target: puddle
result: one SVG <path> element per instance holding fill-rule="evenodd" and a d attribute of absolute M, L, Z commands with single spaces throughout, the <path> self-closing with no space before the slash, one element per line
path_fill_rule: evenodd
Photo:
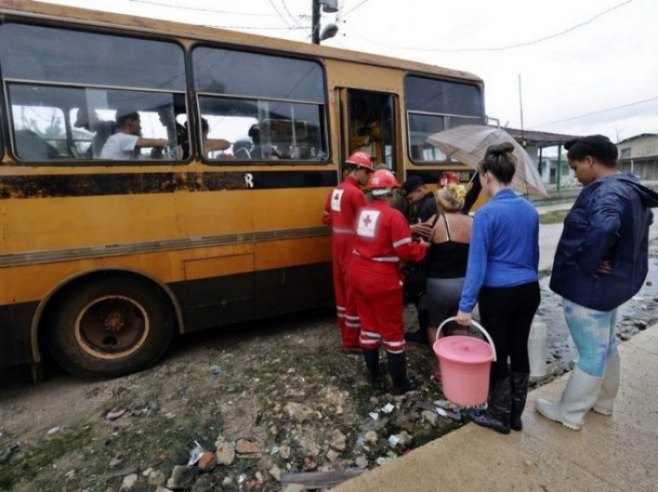
<path fill-rule="evenodd" d="M 641 290 L 630 300 L 619 308 L 617 325 L 618 335 L 622 340 L 628 339 L 639 332 L 643 328 L 650 326 L 658 321 L 658 244 L 650 244 L 649 273 Z M 569 369 L 577 354 L 563 315 L 562 304 L 562 298 L 551 291 L 548 286 L 551 277 L 545 277 L 540 281 L 542 300 L 538 312 L 547 326 L 547 363 L 553 363 L 564 370 Z"/>

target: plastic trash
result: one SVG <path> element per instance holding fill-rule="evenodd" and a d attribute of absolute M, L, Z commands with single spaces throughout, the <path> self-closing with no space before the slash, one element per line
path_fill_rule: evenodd
<path fill-rule="evenodd" d="M 388 414 L 392 412 L 395 408 L 394 404 L 388 403 L 381 409 L 384 413 Z"/>
<path fill-rule="evenodd" d="M 205 451 L 201 445 L 195 440 L 195 442 L 194 440 L 195 445 L 190 451 L 189 456 L 190 456 L 187 464 L 188 466 L 192 466 L 194 465 L 200 460 L 201 456 L 204 452 Z"/>
<path fill-rule="evenodd" d="M 368 414 L 374 421 L 378 421 L 379 419 L 379 413 L 377 412 L 371 412 Z"/>

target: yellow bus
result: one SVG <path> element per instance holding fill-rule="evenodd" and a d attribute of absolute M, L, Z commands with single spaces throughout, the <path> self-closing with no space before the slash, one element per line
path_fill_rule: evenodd
<path fill-rule="evenodd" d="M 430 134 L 456 125 L 484 122 L 483 83 L 478 77 L 462 72 L 396 59 L 215 29 L 25 1 L 0 0 L 0 146 L 0 366 L 29 363 L 36 368 L 47 350 L 66 371 L 85 376 L 115 376 L 148 367 L 161 357 L 176 332 L 184 333 L 328 304 L 331 298 L 330 231 L 320 223 L 326 195 L 341 180 L 343 159 L 356 149 L 366 150 L 401 177 L 417 174 L 434 183 L 442 170 L 457 170 L 468 176 L 468 168 L 450 163 L 424 140 Z"/>

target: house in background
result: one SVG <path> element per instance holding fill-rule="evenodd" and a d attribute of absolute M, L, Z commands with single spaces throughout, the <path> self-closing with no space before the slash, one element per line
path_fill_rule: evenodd
<path fill-rule="evenodd" d="M 633 173 L 643 180 L 658 180 L 658 134 L 654 133 L 643 133 L 623 140 L 617 143 L 619 155 L 619 168 L 621 171 Z"/>
<path fill-rule="evenodd" d="M 625 139 L 617 143 L 620 159 L 627 159 L 654 156 L 658 156 L 658 134 L 652 133 L 643 133 L 638 135 Z"/>
<path fill-rule="evenodd" d="M 509 128 L 504 128 L 517 142 L 523 146 L 536 164 L 544 184 L 550 189 L 552 184 L 558 192 L 564 187 L 568 187 L 577 183 L 573 172 L 568 165 L 563 144 L 579 136 L 536 131 L 532 131 Z"/>

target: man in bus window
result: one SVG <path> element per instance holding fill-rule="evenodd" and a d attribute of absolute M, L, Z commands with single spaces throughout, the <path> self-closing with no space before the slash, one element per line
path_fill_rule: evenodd
<path fill-rule="evenodd" d="M 113 121 L 105 121 L 100 119 L 97 114 L 95 109 L 90 111 L 86 103 L 83 103 L 77 111 L 76 120 L 74 124 L 75 127 L 82 128 L 90 132 L 94 133 L 91 144 L 85 155 L 81 156 L 87 158 L 98 158 L 108 138 L 117 131 L 117 124 Z"/>
<path fill-rule="evenodd" d="M 120 160 L 131 160 L 139 157 L 139 149 L 146 147 L 164 148 L 168 146 L 168 139 L 144 138 L 141 135 L 141 126 L 139 113 L 135 112 L 121 113 L 118 110 L 116 120 L 118 128 L 118 132 L 110 136 L 103 147 L 100 157 L 103 159 Z"/>

